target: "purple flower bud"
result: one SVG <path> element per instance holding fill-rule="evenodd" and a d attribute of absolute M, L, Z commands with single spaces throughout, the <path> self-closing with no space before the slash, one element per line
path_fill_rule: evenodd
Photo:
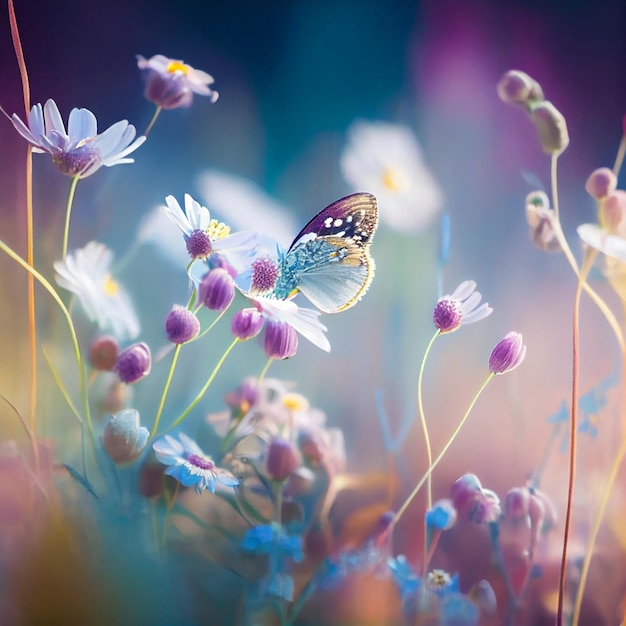
<path fill-rule="evenodd" d="M 617 179 L 612 170 L 606 167 L 602 167 L 595 170 L 590 174 L 586 182 L 585 187 L 586 191 L 595 199 L 598 200 L 611 194 L 617 188 Z"/>
<path fill-rule="evenodd" d="M 296 331 L 292 326 L 285 322 L 280 322 L 273 320 L 268 320 L 265 330 L 264 343 L 265 354 L 269 358 L 281 360 L 292 357 L 296 354 L 298 346 L 298 340 Z"/>
<path fill-rule="evenodd" d="M 500 517 L 501 513 L 500 501 L 496 493 L 492 490 L 483 488 L 478 496 L 471 506 L 467 517 L 473 522 L 479 524 L 488 524 L 495 521 Z"/>
<path fill-rule="evenodd" d="M 531 113 L 531 118 L 536 129 L 539 141 L 544 152 L 551 154 L 560 154 L 565 150 L 569 143 L 569 137 L 565 118 L 550 101 L 545 101 L 532 108 Z"/>
<path fill-rule="evenodd" d="M 489 614 L 495 613 L 497 606 L 497 600 L 496 595 L 490 583 L 486 580 L 482 579 L 477 584 L 470 594 L 471 596 L 476 602 L 480 608 L 482 610 Z"/>
<path fill-rule="evenodd" d="M 534 102 L 540 102 L 544 98 L 542 89 L 540 85 L 526 73 L 516 70 L 510 70 L 504 74 L 497 86 L 497 91 L 501 100 L 508 104 L 530 105 Z"/>
<path fill-rule="evenodd" d="M 476 499 L 481 492 L 482 486 L 477 476 L 473 474 L 465 474 L 455 481 L 451 488 L 450 495 L 453 506 L 459 511 L 464 511 L 471 502 Z"/>
<path fill-rule="evenodd" d="M 182 306 L 175 304 L 173 308 L 167 316 L 165 324 L 165 329 L 168 340 L 176 344 L 184 344 L 197 336 L 200 330 L 200 323 L 197 317 L 193 312 Z"/>
<path fill-rule="evenodd" d="M 275 437 L 270 440 L 267 451 L 266 467 L 268 476 L 272 479 L 278 481 L 286 480 L 301 464 L 299 456 L 291 442 L 280 437 Z"/>
<path fill-rule="evenodd" d="M 140 342 L 132 345 L 120 353 L 114 366 L 114 370 L 122 382 L 129 384 L 135 383 L 145 376 L 149 374 L 151 367 L 151 355 L 150 350 L 147 344 Z"/>
<path fill-rule="evenodd" d="M 280 270 L 278 264 L 272 259 L 268 257 L 264 257 L 256 260 L 252 263 L 251 292 L 261 294 L 269 292 L 273 290 L 280 275 Z"/>
<path fill-rule="evenodd" d="M 90 361 L 94 369 L 102 371 L 112 371 L 119 353 L 119 344 L 115 338 L 108 336 L 103 336 L 95 339 L 92 343 L 90 349 Z"/>
<path fill-rule="evenodd" d="M 511 371 L 521 364 L 525 357 L 526 353 L 526 347 L 523 343 L 523 338 L 521 334 L 516 332 L 510 332 L 496 345 L 491 354 L 489 360 L 489 370 L 495 374 L 502 374 Z"/>
<path fill-rule="evenodd" d="M 233 279 L 228 271 L 223 268 L 219 267 L 212 270 L 205 275 L 199 285 L 199 301 L 210 310 L 223 311 L 227 309 L 233 301 L 235 294 L 235 285 Z"/>
<path fill-rule="evenodd" d="M 250 339 L 258 335 L 262 328 L 264 323 L 264 318 L 260 312 L 254 308 L 248 308 L 239 311 L 234 315 L 231 324 L 231 331 L 234 336 L 243 341 Z"/>
<path fill-rule="evenodd" d="M 442 332 L 451 332 L 461 326 L 463 314 L 459 301 L 447 298 L 443 298 L 438 301 L 433 313 L 433 321 L 436 327 Z"/>
<path fill-rule="evenodd" d="M 149 436 L 149 431 L 144 427 L 140 426 L 140 417 L 138 411 L 131 409 L 126 409 L 109 416 L 101 436 L 102 445 L 108 456 L 116 463 L 125 463 L 133 461 L 140 455 L 146 444 Z"/>
<path fill-rule="evenodd" d="M 509 518 L 516 520 L 524 519 L 528 515 L 530 495 L 527 488 L 511 488 L 506 495 L 504 503 L 504 514 Z"/>

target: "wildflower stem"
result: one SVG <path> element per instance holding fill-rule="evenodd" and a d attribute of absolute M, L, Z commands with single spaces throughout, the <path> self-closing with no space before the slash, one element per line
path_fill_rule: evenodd
<path fill-rule="evenodd" d="M 236 337 L 233 342 L 229 346 L 219 360 L 200 392 L 194 400 L 185 410 L 172 424 L 167 430 L 166 432 L 171 430 L 178 426 L 197 405 L 202 399 L 227 357 L 235 346 L 240 340 Z"/>
<path fill-rule="evenodd" d="M 270 357 L 264 366 L 258 378 L 257 382 L 257 386 L 259 386 L 263 380 L 269 369 L 269 368 L 274 361 L 274 359 Z"/>
<path fill-rule="evenodd" d="M 146 138 L 148 135 L 155 123 L 163 108 L 159 105 L 157 105 L 155 112 L 147 127 L 143 134 Z"/>
<path fill-rule="evenodd" d="M 70 410 L 81 424 L 83 421 L 78 411 L 74 405 L 65 386 L 62 381 L 60 374 L 52 362 L 43 344 L 41 347 L 44 358 L 51 372 L 57 386 Z"/>
<path fill-rule="evenodd" d="M 623 134 L 621 138 L 617 153 L 615 162 L 613 168 L 613 172 L 617 177 L 622 166 L 624 159 L 626 155 L 626 134 Z"/>
<path fill-rule="evenodd" d="M 77 337 L 71 316 L 69 312 L 54 288 L 35 268 L 31 266 L 8 246 L 4 242 L 0 240 L 0 249 L 3 251 L 37 279 L 42 286 L 48 291 L 60 308 L 68 324 L 70 335 L 79 374 L 79 382 L 82 410 L 92 438 L 92 441 L 95 445 L 95 434 L 92 423 L 90 413 L 87 392 L 85 367 L 83 362 Z"/>
<path fill-rule="evenodd" d="M 80 178 L 77 174 L 72 179 L 68 196 L 64 229 L 62 248 L 62 259 L 66 259 L 67 252 L 69 233 L 70 218 L 76 187 Z"/>
<path fill-rule="evenodd" d="M 29 344 L 29 366 L 30 370 L 29 387 L 29 418 L 31 438 L 35 467 L 39 467 L 39 449 L 36 442 L 37 422 L 37 352 L 35 303 L 34 286 L 34 278 L 32 274 L 28 274 L 27 286 Z M 30 107 L 30 92 L 29 79 L 19 33 L 13 0 L 8 0 L 9 19 L 12 39 L 21 79 L 26 119 L 28 118 Z M 34 243 L 32 165 L 32 147 L 29 143 L 27 150 L 25 168 L 25 178 L 27 249 L 27 262 L 32 268 L 34 265 Z"/>
<path fill-rule="evenodd" d="M 594 547 L 600 528 L 611 494 L 621 466 L 626 456 L 626 431 L 623 427 L 621 437 L 621 443 L 612 465 L 609 475 L 607 479 L 598 505 L 597 510 L 588 539 L 580 575 L 580 579 L 573 607 L 572 622 L 572 626 L 577 626 L 580 615 L 582 601 L 589 571 Z M 626 352 L 622 352 L 622 370 L 623 384 L 622 389 L 626 389 Z M 622 421 L 626 420 L 626 410 L 623 410 Z M 625 318 L 626 316 L 626 302 L 623 303 Z"/>
<path fill-rule="evenodd" d="M 426 362 L 429 354 L 435 341 L 441 333 L 438 328 L 429 343 L 424 354 L 421 364 L 418 379 L 418 407 L 421 424 L 424 434 L 426 449 L 426 458 L 429 468 L 432 466 L 432 452 L 428 430 L 423 404 L 423 378 Z M 427 509 L 432 508 L 432 474 L 429 472 L 427 482 Z"/>
<path fill-rule="evenodd" d="M 466 412 L 446 444 L 440 453 L 432 463 L 427 471 L 422 477 L 403 505 L 399 509 L 389 527 L 390 531 L 396 526 L 399 520 L 428 478 L 434 469 L 439 463 L 461 430 L 478 399 L 488 384 L 495 375 L 492 371 L 488 376 L 474 397 Z"/>
<path fill-rule="evenodd" d="M 150 440 L 154 437 L 157 431 L 167 396 L 173 377 L 182 344 L 177 344 L 174 351 L 168 375 L 161 397 L 154 423 L 150 435 Z"/>
<path fill-rule="evenodd" d="M 580 272 L 575 258 L 564 235 L 560 222 L 558 210 L 557 164 L 558 155 L 553 154 L 551 164 L 552 203 L 554 208 L 555 217 L 553 224 L 554 233 L 569 263 L 578 278 Z M 621 328 L 615 317 L 602 298 L 584 280 L 581 288 L 585 291 L 600 310 L 608 322 L 616 337 L 622 352 L 626 351 L 626 346 Z"/>
<path fill-rule="evenodd" d="M 563 614 L 566 578 L 568 545 L 572 514 L 575 473 L 576 442 L 578 405 L 579 367 L 579 325 L 580 303 L 582 291 L 582 286 L 590 269 L 596 254 L 595 250 L 588 248 L 584 257 L 577 285 L 574 302 L 572 348 L 572 390 L 570 424 L 569 441 L 569 457 L 568 480 L 567 499 L 564 528 L 564 534 L 562 554 L 560 569 L 559 588 L 556 624 L 561 626 L 563 622 Z"/>

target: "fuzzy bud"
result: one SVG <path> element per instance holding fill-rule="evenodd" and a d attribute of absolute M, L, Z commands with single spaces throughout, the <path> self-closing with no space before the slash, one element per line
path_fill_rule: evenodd
<path fill-rule="evenodd" d="M 560 154 L 566 149 L 569 143 L 569 138 L 566 121 L 564 117 L 556 107 L 550 101 L 543 101 L 532 108 L 530 114 L 538 136 L 539 141 L 544 152 L 551 154 Z"/>
<path fill-rule="evenodd" d="M 193 312 L 182 306 L 175 304 L 173 308 L 167 316 L 165 324 L 165 329 L 168 340 L 176 344 L 184 344 L 197 336 L 200 330 L 200 323 L 197 317 Z"/>
<path fill-rule="evenodd" d="M 601 225 L 612 232 L 616 232 L 619 226 L 623 221 L 626 214 L 626 191 L 620 190 L 614 190 L 606 197 L 600 201 L 599 216 Z"/>
<path fill-rule="evenodd" d="M 426 512 L 425 519 L 427 526 L 436 530 L 443 531 L 447 530 L 453 527 L 457 519 L 457 512 L 451 500 L 449 499 L 443 499 L 434 503 L 431 509 Z"/>
<path fill-rule="evenodd" d="M 101 440 L 104 450 L 114 463 L 125 463 L 133 461 L 141 454 L 148 440 L 149 432 L 145 427 L 140 426 L 140 417 L 138 411 L 131 409 L 126 409 L 109 416 L 101 436 Z"/>
<path fill-rule="evenodd" d="M 288 440 L 278 437 L 274 437 L 269 443 L 267 451 L 266 468 L 268 476 L 272 479 L 278 481 L 286 480 L 300 465 L 300 459 L 295 448 Z"/>
<path fill-rule="evenodd" d="M 459 511 L 465 510 L 471 502 L 478 497 L 482 490 L 482 486 L 477 476 L 473 474 L 465 474 L 455 481 L 451 488 L 450 495 L 453 506 Z"/>
<path fill-rule="evenodd" d="M 92 343 L 90 349 L 90 361 L 94 369 L 101 371 L 112 371 L 119 354 L 119 344 L 115 338 L 108 336 L 103 336 L 95 339 Z"/>
<path fill-rule="evenodd" d="M 515 520 L 520 520 L 527 517 L 529 510 L 529 503 L 530 495 L 527 489 L 523 488 L 511 488 L 508 492 L 505 498 L 504 505 L 504 514 L 509 518 Z"/>
<path fill-rule="evenodd" d="M 508 104 L 527 106 L 543 101 L 544 97 L 542 89 L 538 82 L 533 79 L 527 74 L 521 71 L 515 70 L 510 70 L 504 74 L 497 86 L 497 91 L 501 100 Z"/>
<path fill-rule="evenodd" d="M 114 369 L 121 381 L 128 384 L 135 383 L 150 373 L 151 365 L 151 353 L 148 345 L 142 342 L 131 345 L 119 355 L 115 364 Z"/>
<path fill-rule="evenodd" d="M 585 187 L 586 190 L 594 199 L 599 200 L 611 194 L 617 188 L 617 179 L 612 170 L 606 167 L 602 167 L 595 170 L 590 174 L 586 182 Z"/>
<path fill-rule="evenodd" d="M 531 236 L 536 247 L 545 251 L 552 252 L 560 251 L 561 247 L 556 237 L 554 225 L 554 213 L 550 207 L 550 202 L 548 196 L 542 191 L 533 191 L 526 197 L 525 206 L 525 213 L 527 221 L 530 227 Z"/>

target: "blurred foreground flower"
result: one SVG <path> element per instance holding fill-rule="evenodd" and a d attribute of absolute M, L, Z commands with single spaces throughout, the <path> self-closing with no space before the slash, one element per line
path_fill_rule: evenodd
<path fill-rule="evenodd" d="M 140 55 L 136 55 L 139 69 L 145 72 L 146 82 L 145 97 L 163 109 L 186 108 L 192 104 L 194 93 L 211 97 L 209 102 L 214 103 L 218 100 L 219 93 L 209 87 L 214 81 L 213 77 L 205 72 L 194 68 L 180 60 L 171 59 L 163 55 L 157 54 L 148 59 Z"/>
<path fill-rule="evenodd" d="M 208 489 L 211 493 L 215 493 L 216 481 L 227 487 L 235 487 L 239 486 L 239 480 L 227 470 L 217 467 L 209 456 L 205 455 L 196 443 L 183 433 L 179 433 L 179 442 L 174 437 L 167 435 L 153 444 L 153 448 L 159 461 L 169 467 L 164 472 L 173 477 L 185 486 L 194 486 L 197 493 L 201 494 L 203 490 Z"/>
<path fill-rule="evenodd" d="M 441 207 L 443 199 L 441 191 L 423 159 L 419 145 L 412 130 L 406 126 L 391 123 L 358 121 L 352 124 L 348 131 L 348 143 L 341 156 L 340 164 L 344 177 L 355 191 L 366 189 L 377 197 L 380 208 L 380 218 L 391 228 L 407 234 L 412 234 L 423 230 L 432 220 Z"/>
<path fill-rule="evenodd" d="M 112 166 L 125 163 L 132 163 L 133 159 L 125 158 L 140 146 L 146 139 L 143 135 L 135 139 L 135 127 L 124 120 L 117 122 L 101 134 L 97 134 L 97 121 L 95 115 L 87 109 L 74 108 L 70 113 L 67 133 L 56 103 L 50 98 L 44 105 L 38 104 L 33 106 L 28 118 L 28 126 L 15 114 L 11 115 L 14 128 L 33 146 L 33 152 L 47 152 L 52 155 L 53 162 L 68 176 L 84 178 L 94 173 L 102 166 Z"/>
<path fill-rule="evenodd" d="M 117 339 L 122 341 L 135 339 L 140 331 L 140 325 L 128 295 L 124 290 L 111 276 L 110 269 L 114 255 L 105 245 L 92 241 L 85 246 L 68 254 L 65 260 L 55 262 L 56 280 L 58 284 L 76 295 L 90 320 L 96 322 L 101 330 L 110 330 Z"/>
<path fill-rule="evenodd" d="M 102 445 L 108 456 L 116 463 L 126 463 L 137 459 L 145 447 L 149 436 L 148 429 L 140 425 L 140 416 L 137 410 L 131 409 L 126 409 L 110 415 L 106 423 L 101 436 Z"/>

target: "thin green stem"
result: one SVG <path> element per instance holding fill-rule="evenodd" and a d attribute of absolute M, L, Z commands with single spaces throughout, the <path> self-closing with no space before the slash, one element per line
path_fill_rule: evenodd
<path fill-rule="evenodd" d="M 163 390 L 155 419 L 150 435 L 150 440 L 154 437 L 157 431 L 167 396 L 173 377 L 174 372 L 176 367 L 182 344 L 177 344 L 175 347 L 167 379 Z"/>
<path fill-rule="evenodd" d="M 178 426 L 197 405 L 201 400 L 212 383 L 215 377 L 225 361 L 227 357 L 240 340 L 236 337 L 226 350 L 218 362 L 201 390 L 194 400 L 171 425 L 166 432 L 168 432 Z"/>
<path fill-rule="evenodd" d="M 274 361 L 273 357 L 268 359 L 268 360 L 261 371 L 257 381 L 257 386 L 260 386 L 266 375 L 269 369 L 269 368 Z"/>
<path fill-rule="evenodd" d="M 41 347 L 44 358 L 51 372 L 57 386 L 70 410 L 81 424 L 83 421 L 70 396 L 62 381 L 60 374 L 54 365 L 43 345 Z"/>
<path fill-rule="evenodd" d="M 427 471 L 422 477 L 403 505 L 399 509 L 389 527 L 390 531 L 394 528 L 414 498 L 427 480 L 429 476 L 442 459 L 461 430 L 478 399 L 495 374 L 490 372 L 488 376 L 474 397 L 466 412 L 446 444 L 440 453 L 432 463 Z"/>
<path fill-rule="evenodd" d="M 162 110 L 161 106 L 157 105 L 155 112 L 152 118 L 143 134 L 146 138 L 154 125 L 156 121 Z"/>
<path fill-rule="evenodd" d="M 80 178 L 77 174 L 72 179 L 68 196 L 64 229 L 62 249 L 62 259 L 66 259 L 67 252 L 69 233 L 70 218 L 76 187 Z"/>
<path fill-rule="evenodd" d="M 573 497 L 575 478 L 575 469 L 577 434 L 578 396 L 580 368 L 579 341 L 579 330 L 580 302 L 583 284 L 597 253 L 595 250 L 588 248 L 583 262 L 577 285 L 574 302 L 572 337 L 572 389 L 570 423 L 567 501 L 564 526 L 564 536 L 560 569 L 558 603 L 556 621 L 557 626 L 561 626 L 563 622 L 563 616 L 566 581 L 568 547 L 573 505 Z"/>
<path fill-rule="evenodd" d="M 426 459 L 429 469 L 432 463 L 432 452 L 428 429 L 423 404 L 423 378 L 426 362 L 433 345 L 435 341 L 442 332 L 438 328 L 427 347 L 422 360 L 419 372 L 418 381 L 418 408 L 421 425 L 424 435 L 426 450 Z M 432 508 L 432 473 L 429 473 L 427 481 L 427 509 Z"/>
<path fill-rule="evenodd" d="M 67 322 L 79 374 L 79 384 L 82 408 L 93 441 L 95 444 L 95 434 L 91 419 L 88 400 L 85 369 L 77 337 L 71 316 L 69 312 L 54 288 L 39 272 L 32 267 L 0 239 L 0 249 L 20 265 L 36 279 L 51 295 L 61 310 Z"/>

